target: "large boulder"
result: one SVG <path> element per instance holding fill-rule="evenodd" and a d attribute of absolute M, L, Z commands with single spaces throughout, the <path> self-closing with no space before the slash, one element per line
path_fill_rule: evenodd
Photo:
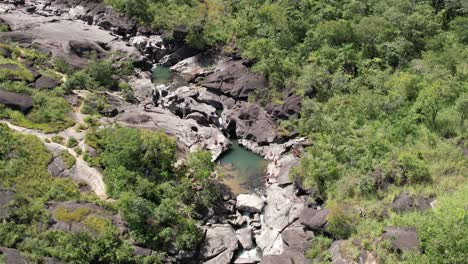
<path fill-rule="evenodd" d="M 241 194 L 237 196 L 237 200 L 236 205 L 237 209 L 241 211 L 252 212 L 261 212 L 264 206 L 264 201 L 262 198 L 255 194 Z"/>
<path fill-rule="evenodd" d="M 234 229 L 229 225 L 216 225 L 207 228 L 205 241 L 203 245 L 201 250 L 201 254 L 203 259 L 203 263 L 208 264 L 230 264 L 234 254 L 238 247 L 238 241 Z"/>
<path fill-rule="evenodd" d="M 319 210 L 312 208 L 306 208 L 300 213 L 299 218 L 299 222 L 307 228 L 313 231 L 322 231 L 324 228 L 327 222 L 327 218 L 329 213 L 328 209 Z"/>
<path fill-rule="evenodd" d="M 92 52 L 95 52 L 98 57 L 104 57 L 107 52 L 107 51 L 103 49 L 103 47 L 96 42 L 95 41 L 87 40 L 70 40 L 69 42 L 69 46 L 70 46 L 74 53 L 81 57 Z"/>
<path fill-rule="evenodd" d="M 179 62 L 175 65 L 171 67 L 171 70 L 176 72 L 180 74 L 180 75 L 184 80 L 189 81 L 195 80 L 196 77 L 205 76 L 212 71 L 208 68 L 213 64 L 216 59 L 212 55 L 206 54 L 197 54 L 196 56 L 190 57 Z"/>
<path fill-rule="evenodd" d="M 255 236 L 256 241 L 258 246 L 262 251 L 264 255 L 277 255 L 284 252 L 285 247 L 281 233 L 289 226 L 298 219 L 300 213 L 304 208 L 307 200 L 303 197 L 296 196 L 296 189 L 293 184 L 283 187 L 277 184 L 273 184 L 266 189 L 266 205 L 264 209 L 264 225 L 263 225 L 260 233 Z"/>
<path fill-rule="evenodd" d="M 426 198 L 419 196 L 415 195 L 411 195 L 407 192 L 403 192 L 398 195 L 394 200 L 392 205 L 392 209 L 397 212 L 405 212 L 419 210 L 423 210 L 431 208 L 431 202 L 434 200 L 430 198 Z"/>
<path fill-rule="evenodd" d="M 303 226 L 302 226 L 296 222 L 288 227 L 281 233 L 284 245 L 285 250 L 294 250 L 298 252 L 302 252 L 303 255 L 308 248 L 309 248 L 311 244 L 311 240 L 314 236 L 312 231 L 305 230 Z"/>
<path fill-rule="evenodd" d="M 299 96 L 292 93 L 284 96 L 283 101 L 281 104 L 276 103 L 272 102 L 268 104 L 265 109 L 275 120 L 279 120 L 279 119 L 283 120 L 295 117 L 300 113 L 301 107 L 302 98 Z"/>
<path fill-rule="evenodd" d="M 23 256 L 21 254 L 17 249 L 10 248 L 0 247 L 0 257 L 2 254 L 5 262 L 5 263 L 20 264 L 28 264 L 28 263 L 27 259 Z"/>
<path fill-rule="evenodd" d="M 218 64 L 213 74 L 208 75 L 208 76 L 202 85 L 215 92 L 228 95 L 240 99 L 247 99 L 248 95 L 255 90 L 267 87 L 266 79 L 261 75 L 250 72 L 249 68 L 244 65 L 242 61 L 229 59 Z"/>
<path fill-rule="evenodd" d="M 381 239 L 385 240 L 390 241 L 391 246 L 398 252 L 414 251 L 420 251 L 420 246 L 417 232 L 416 228 L 408 227 L 386 227 Z"/>
<path fill-rule="evenodd" d="M 60 80 L 55 79 L 47 76 L 41 76 L 35 81 L 34 86 L 35 88 L 44 89 L 52 89 L 60 85 L 61 84 Z"/>
<path fill-rule="evenodd" d="M 0 104 L 2 104 L 6 106 L 15 110 L 18 110 L 25 114 L 29 112 L 32 108 L 33 106 L 33 102 L 32 97 L 28 95 L 11 92 L 8 92 L 0 90 Z"/>
<path fill-rule="evenodd" d="M 272 143 L 281 143 L 283 139 L 279 132 L 278 126 L 273 119 L 271 119 L 264 109 L 259 104 L 244 102 L 238 102 L 235 106 L 223 112 L 223 127 L 234 137 L 255 141 L 259 145 L 266 145 Z"/>

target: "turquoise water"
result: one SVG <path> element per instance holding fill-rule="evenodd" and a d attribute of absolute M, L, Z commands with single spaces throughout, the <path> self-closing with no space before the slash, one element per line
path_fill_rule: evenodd
<path fill-rule="evenodd" d="M 231 140 L 232 147 L 217 160 L 221 166 L 221 169 L 224 175 L 223 182 L 228 186 L 229 186 L 234 193 L 240 193 L 252 191 L 264 187 L 264 172 L 268 163 L 267 161 L 260 156 L 240 146 L 236 140 Z"/>
<path fill-rule="evenodd" d="M 152 75 L 152 79 L 154 83 L 159 84 L 163 84 L 170 83 L 172 80 L 172 74 L 170 68 L 161 66 L 156 66 L 153 70 Z"/>

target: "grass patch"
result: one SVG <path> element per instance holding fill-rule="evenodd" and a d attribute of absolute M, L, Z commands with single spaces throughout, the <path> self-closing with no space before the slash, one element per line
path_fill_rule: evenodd
<path fill-rule="evenodd" d="M 112 225 L 112 224 L 111 220 L 105 218 L 94 216 L 89 216 L 84 220 L 84 224 L 89 228 L 95 231 L 100 233 L 104 231 L 104 230 Z"/>
<path fill-rule="evenodd" d="M 75 164 L 76 162 L 76 158 L 67 151 L 65 150 L 64 150 L 60 152 L 60 156 L 65 164 L 66 164 L 67 169 L 68 169 L 72 168 Z"/>
<path fill-rule="evenodd" d="M 54 211 L 54 216 L 57 220 L 65 222 L 79 222 L 83 220 L 85 216 L 89 214 L 90 213 L 90 209 L 85 207 L 80 207 L 70 212 L 67 208 L 63 207 L 59 207 Z"/>

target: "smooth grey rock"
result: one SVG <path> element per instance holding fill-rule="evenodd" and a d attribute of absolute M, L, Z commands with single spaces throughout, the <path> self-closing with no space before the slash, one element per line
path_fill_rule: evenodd
<path fill-rule="evenodd" d="M 299 222 L 307 228 L 314 231 L 320 231 L 324 228 L 327 221 L 327 217 L 329 213 L 328 209 L 319 210 L 312 208 L 306 208 L 300 213 L 299 218 Z"/>
<path fill-rule="evenodd" d="M 407 192 L 403 192 L 398 195 L 394 200 L 392 205 L 392 209 L 397 212 L 405 212 L 419 210 L 425 210 L 431 208 L 431 202 L 434 200 L 430 198 L 426 198 L 419 196 L 415 195 L 411 195 Z"/>
<path fill-rule="evenodd" d="M 35 89 L 36 88 L 43 89 L 52 89 L 60 85 L 62 83 L 58 80 L 54 79 L 47 76 L 42 76 L 38 78 L 34 84 Z"/>
<path fill-rule="evenodd" d="M 420 251 L 420 246 L 417 232 L 416 228 L 408 227 L 386 227 L 383 234 L 382 239 L 390 241 L 392 247 L 398 251 L 402 252 L 411 251 Z"/>
<path fill-rule="evenodd" d="M 264 201 L 262 198 L 255 194 L 238 194 L 237 199 L 236 206 L 238 210 L 242 211 L 258 213 L 261 212 L 264 206 Z"/>
<path fill-rule="evenodd" d="M 250 228 L 246 227 L 238 230 L 236 230 L 236 235 L 243 249 L 249 250 L 250 249 L 253 247 L 253 240 L 252 231 Z"/>
<path fill-rule="evenodd" d="M 234 253 L 238 247 L 238 241 L 234 229 L 229 225 L 213 225 L 212 227 L 208 227 L 206 231 L 206 238 L 201 250 L 201 254 L 204 262 L 202 263 L 211 264 L 226 264 L 230 263 L 233 257 Z"/>
<path fill-rule="evenodd" d="M 0 90 L 0 104 L 2 104 L 6 106 L 15 110 L 18 110 L 25 114 L 29 112 L 32 108 L 33 106 L 33 102 L 32 97 L 28 95 L 11 92 L 8 92 Z"/>

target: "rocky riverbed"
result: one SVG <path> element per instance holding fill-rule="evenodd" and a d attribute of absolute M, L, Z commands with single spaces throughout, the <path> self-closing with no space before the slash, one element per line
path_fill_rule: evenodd
<path fill-rule="evenodd" d="M 236 197 L 226 196 L 204 224 L 206 238 L 199 255 L 201 263 L 307 263 L 304 254 L 313 233 L 304 221 L 299 221 L 301 215 L 308 210 L 307 198 L 288 177 L 289 171 L 298 161 L 298 156 L 306 143 L 304 139 L 281 133 L 276 120 L 296 115 L 300 108 L 300 99 L 285 93 L 284 105 L 270 104 L 265 108 L 254 102 L 248 102 L 248 95 L 255 90 L 267 87 L 266 78 L 250 71 L 246 61 L 217 52 L 201 52 L 186 46 L 183 41 L 186 32 L 182 29 L 175 31 L 172 37 L 140 27 L 136 23 L 98 2 L 89 0 L 47 0 L 43 1 L 11 1 L 0 5 L 2 24 L 8 25 L 11 32 L 0 32 L 0 40 L 16 42 L 20 45 L 36 48 L 57 57 L 62 57 L 73 67 L 80 67 L 87 63 L 85 52 L 94 51 L 98 57 L 111 53 L 116 53 L 123 58 L 132 58 L 137 68 L 130 82 L 138 103 L 126 103 L 118 93 L 107 92 L 116 116 L 103 118 L 103 123 L 117 123 L 127 126 L 164 130 L 168 134 L 176 138 L 181 153 L 202 149 L 209 150 L 215 160 L 230 147 L 230 139 L 237 139 L 242 146 L 261 155 L 269 161 L 265 175 L 265 187 L 263 192 L 241 194 Z M 90 167 L 81 158 L 67 175 L 86 180 L 96 194 L 104 197 L 104 188 L 101 174 Z M 168 67 L 186 83 L 181 86 L 179 82 L 160 85 L 153 84 L 151 70 L 154 65 Z M 53 173 L 63 173 L 58 162 L 54 159 L 51 169 Z M 77 91 L 71 101 L 87 95 Z M 174 256 L 173 262 L 188 261 Z M 17 127 L 18 131 L 34 134 Z"/>

